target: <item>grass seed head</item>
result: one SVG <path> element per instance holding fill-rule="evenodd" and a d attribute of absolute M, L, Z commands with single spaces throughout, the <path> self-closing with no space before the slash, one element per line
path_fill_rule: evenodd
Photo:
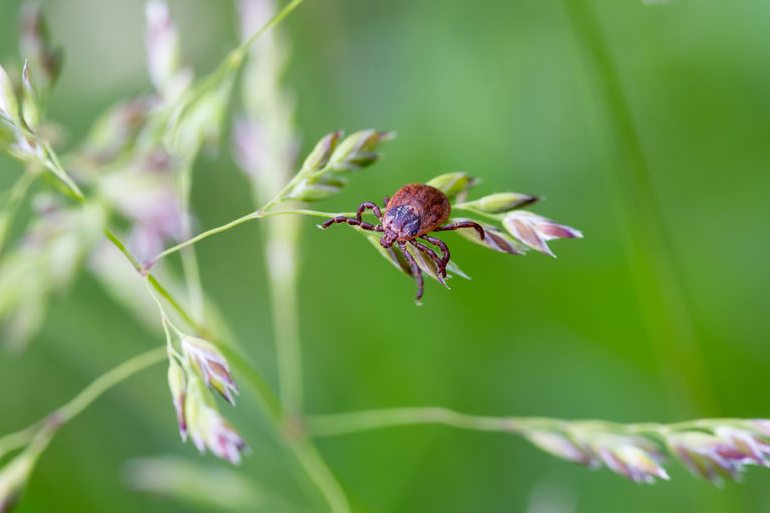
<path fill-rule="evenodd" d="M 215 390 L 226 400 L 231 404 L 235 403 L 234 396 L 239 392 L 232 375 L 227 361 L 220 351 L 211 343 L 198 337 L 186 336 L 182 338 L 182 348 L 189 361 L 200 375 L 206 385 Z"/>
<path fill-rule="evenodd" d="M 517 210 L 507 213 L 503 219 L 503 224 L 512 236 L 533 249 L 542 253 L 556 257 L 547 245 L 547 241 L 563 238 L 583 238 L 582 232 L 566 225 L 560 224 L 541 216 L 525 211 Z"/>

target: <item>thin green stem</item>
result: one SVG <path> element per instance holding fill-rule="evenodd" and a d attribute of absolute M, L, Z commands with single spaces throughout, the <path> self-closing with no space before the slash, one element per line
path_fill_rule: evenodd
<path fill-rule="evenodd" d="M 275 211 L 266 211 L 262 208 L 229 222 L 201 233 L 200 234 L 167 249 L 157 255 L 144 266 L 144 270 L 149 269 L 158 261 L 166 257 L 213 235 L 221 233 L 251 220 L 265 218 L 278 215 L 293 214 L 304 215 L 328 218 L 339 216 L 354 216 L 354 213 L 335 213 L 323 212 L 305 209 L 291 209 Z"/>
<path fill-rule="evenodd" d="M 158 347 L 134 357 L 124 362 L 96 379 L 69 402 L 57 410 L 54 414 L 61 423 L 67 422 L 84 410 L 106 391 L 135 374 L 166 359 L 166 347 Z"/>
<path fill-rule="evenodd" d="M 193 247 L 189 246 L 181 252 L 182 267 L 185 280 L 187 284 L 191 311 L 193 316 L 203 322 L 204 318 L 204 297 L 198 260 Z"/>
<path fill-rule="evenodd" d="M 7 200 L 0 211 L 0 255 L 2 253 L 8 233 L 12 224 L 13 218 L 18 207 L 24 198 L 28 189 L 37 176 L 29 171 L 25 171 L 14 183 L 9 191 Z"/>
<path fill-rule="evenodd" d="M 51 146 L 49 142 L 43 140 L 42 144 L 49 158 L 52 165 L 50 168 L 57 176 L 71 191 L 76 199 L 84 203 L 85 201 L 85 197 L 83 193 L 74 181 L 70 177 L 61 163 L 56 153 Z"/>
<path fill-rule="evenodd" d="M 627 434 L 652 434 L 663 437 L 676 431 L 709 430 L 721 425 L 739 425 L 746 422 L 746 419 L 724 418 L 700 419 L 667 424 L 655 423 L 638 423 L 624 424 L 599 420 L 568 420 L 540 417 L 500 417 L 471 415 L 440 407 L 413 407 L 361 411 L 353 412 L 307 416 L 305 420 L 307 431 L 314 437 L 330 437 L 365 431 L 402 426 L 438 424 L 466 430 L 512 433 L 521 435 L 534 430 L 561 431 L 578 426 L 601 432 Z"/>
<path fill-rule="evenodd" d="M 206 332 L 206 328 L 193 318 L 187 311 L 155 277 L 151 274 L 147 274 L 146 277 L 148 282 L 163 298 L 167 300 L 177 313 L 181 316 L 184 321 L 202 334 Z"/>
<path fill-rule="evenodd" d="M 171 334 L 169 328 L 170 327 L 181 337 L 182 333 L 170 320 L 161 301 L 155 293 L 149 281 L 150 280 L 145 280 L 146 289 L 158 308 L 161 318 L 161 322 L 166 340 L 166 349 L 169 357 L 178 356 L 173 346 Z"/>
<path fill-rule="evenodd" d="M 293 0 L 274 16 L 264 25 L 241 44 L 236 50 L 237 51 L 243 54 L 244 58 L 246 52 L 253 42 L 271 27 L 279 23 L 296 9 L 304 0 Z"/>
<path fill-rule="evenodd" d="M 307 209 L 285 209 L 287 210 L 270 211 L 262 213 L 260 217 L 269 217 L 279 215 L 292 214 L 305 215 L 325 218 L 329 218 L 338 216 L 355 217 L 355 212 L 349 212 L 335 213 L 311 210 Z M 366 215 L 374 215 L 368 212 L 367 211 Z"/>
<path fill-rule="evenodd" d="M 305 434 L 298 438 L 289 439 L 289 446 L 295 456 L 326 500 L 332 513 L 350 513 L 350 507 L 344 491 L 313 443 Z"/>
<path fill-rule="evenodd" d="M 10 452 L 24 447 L 29 444 L 41 427 L 42 422 L 38 422 L 22 430 L 8 434 L 0 438 L 0 459 Z"/>
<path fill-rule="evenodd" d="M 104 234 L 132 265 L 136 271 L 145 276 L 148 282 L 174 309 L 182 318 L 185 322 L 200 332 L 205 332 L 205 328 L 194 318 L 185 309 L 155 277 L 141 264 L 137 260 L 115 234 L 108 228 L 103 229 Z"/>
<path fill-rule="evenodd" d="M 106 227 L 102 230 L 105 236 L 127 259 L 137 272 L 142 272 L 142 266 L 128 250 L 124 243 L 108 228 Z"/>
<path fill-rule="evenodd" d="M 432 424 L 441 424 L 457 428 L 482 431 L 499 431 L 517 433 L 522 432 L 522 419 L 510 417 L 496 417 L 469 415 L 440 407 L 415 407 L 413 408 L 397 408 L 311 416 L 306 417 L 306 423 L 308 431 L 313 437 L 323 437 L 334 436 L 356 432 L 398 426 Z M 543 419 L 528 419 L 533 422 Z"/>
<path fill-rule="evenodd" d="M 211 236 L 228 230 L 234 227 L 244 223 L 250 220 L 262 217 L 262 215 L 258 215 L 260 211 L 256 211 L 246 215 L 220 226 L 206 231 L 190 239 L 165 250 L 153 258 L 146 266 L 147 269 L 151 268 L 156 262 L 167 256 L 179 251 L 200 241 Z"/>
<path fill-rule="evenodd" d="M 287 195 L 299 182 L 307 177 L 305 169 L 300 169 L 273 198 L 266 203 L 259 210 L 264 212 L 269 210 L 273 207 L 286 200 L 287 199 Z"/>

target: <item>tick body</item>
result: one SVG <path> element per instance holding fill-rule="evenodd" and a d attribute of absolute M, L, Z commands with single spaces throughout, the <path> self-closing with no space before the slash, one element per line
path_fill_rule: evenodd
<path fill-rule="evenodd" d="M 451 212 L 450 202 L 444 193 L 438 189 L 428 185 L 420 184 L 407 184 L 397 191 L 386 204 L 386 210 L 382 218 L 382 223 L 384 234 L 380 242 L 383 247 L 390 247 L 394 241 L 401 242 L 407 242 L 436 229 L 447 220 Z"/>
<path fill-rule="evenodd" d="M 471 221 L 442 225 L 450 216 L 451 206 L 447 197 L 440 189 L 424 184 L 407 184 L 399 189 L 392 197 L 384 202 L 384 214 L 374 202 L 365 202 L 358 206 L 356 219 L 340 216 L 328 220 L 320 227 L 324 229 L 336 223 L 346 223 L 367 230 L 384 233 L 379 242 L 384 248 L 389 248 L 396 242 L 410 267 L 412 276 L 416 279 L 418 286 L 417 301 L 423 296 L 423 280 L 421 271 L 412 254 L 405 247 L 408 243 L 432 260 L 438 272 L 445 277 L 450 255 L 446 244 L 438 238 L 428 235 L 429 232 L 471 228 L 476 229 L 483 240 L 485 235 L 484 228 Z M 369 208 L 382 224 L 373 225 L 362 220 L 362 214 Z M 439 248 L 442 254 L 440 259 L 434 250 L 415 239 L 420 238 Z"/>

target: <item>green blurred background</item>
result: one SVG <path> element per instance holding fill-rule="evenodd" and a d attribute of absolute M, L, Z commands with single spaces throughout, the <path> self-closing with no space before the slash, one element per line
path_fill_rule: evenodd
<path fill-rule="evenodd" d="M 639 270 L 659 252 L 645 245 L 662 227 L 628 200 L 641 191 L 622 186 L 634 163 L 614 123 L 601 82 L 563 0 L 428 1 L 308 0 L 281 26 L 294 53 L 286 81 L 298 100 L 297 122 L 305 150 L 329 130 L 374 127 L 398 132 L 381 163 L 357 176 L 342 194 L 318 207 L 345 211 L 366 199 L 377 200 L 406 183 L 461 169 L 484 179 L 474 194 L 510 190 L 546 196 L 536 212 L 584 230 L 585 240 L 553 242 L 556 260 L 537 254 L 517 258 L 490 252 L 449 233 L 452 256 L 474 280 L 453 279 L 451 292 L 428 282 L 423 307 L 414 307 L 414 283 L 394 271 L 362 238 L 343 228 L 320 233 L 313 219 L 303 219 L 300 300 L 308 411 L 314 413 L 403 406 L 440 405 L 471 413 L 605 419 L 622 422 L 683 420 L 698 416 L 769 417 L 770 341 L 768 242 L 770 135 L 770 4 L 762 0 L 677 2 L 646 6 L 635 0 L 585 0 L 597 16 L 633 113 L 670 250 L 673 278 Z M 647 511 L 770 512 L 770 471 L 751 468 L 743 483 L 714 488 L 673 463 L 672 482 L 638 486 L 606 470 L 590 471 L 547 456 L 516 437 L 427 426 L 381 430 L 319 441 L 319 447 L 345 488 L 356 512 L 525 511 L 543 513 Z M 19 512 L 211 511 L 134 493 L 125 487 L 125 461 L 168 453 L 216 467 L 225 466 L 179 442 L 162 365 L 111 391 L 60 433 L 40 461 Z M 91 380 L 123 359 L 163 342 L 110 300 L 93 278 L 85 272 L 52 306 L 46 326 L 22 355 L 0 355 L 0 434 L 24 427 L 71 397 Z M 96 116 L 117 99 L 148 90 L 143 48 L 143 3 L 114 0 L 43 1 L 54 39 L 67 50 L 64 74 L 51 102 L 51 116 L 67 128 L 70 145 L 81 139 Z M 260 369 L 273 384 L 277 383 L 259 221 L 199 244 L 203 283 Z M 306 496 L 308 486 L 280 445 L 265 428 L 249 396 L 228 413 L 254 450 L 239 472 L 261 484 L 253 489 L 295 498 Z M 211 69 L 237 41 L 231 2 L 170 1 L 189 60 L 199 75 Z M 201 227 L 212 227 L 252 210 L 248 187 L 224 148 L 220 157 L 201 157 L 196 167 L 193 205 Z M 3 0 L 0 4 L 0 59 L 15 56 L 19 1 Z M 684 350 L 679 336 L 650 329 L 662 316 L 693 329 L 695 345 Z M 20 171 L 16 162 L 0 158 L 0 184 L 6 188 Z M 668 309 L 671 291 L 681 290 L 690 315 Z M 653 308 L 643 308 L 645 290 L 653 296 Z"/>

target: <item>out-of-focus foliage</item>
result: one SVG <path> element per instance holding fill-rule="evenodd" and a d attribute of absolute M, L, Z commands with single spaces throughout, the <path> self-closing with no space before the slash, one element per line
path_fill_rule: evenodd
<path fill-rule="evenodd" d="M 459 170 L 484 179 L 473 191 L 481 196 L 509 190 L 546 197 L 536 212 L 580 228 L 587 237 L 579 244 L 562 244 L 557 261 L 534 253 L 524 259 L 488 251 L 451 234 L 445 237 L 473 281 L 453 280 L 451 292 L 428 282 L 429 300 L 418 310 L 411 300 L 413 283 L 384 266 L 365 241 L 348 233 L 314 230 L 314 220 L 304 220 L 300 297 L 309 411 L 322 412 L 392 406 L 438 404 L 476 413 L 673 421 L 701 415 L 768 417 L 767 379 L 770 369 L 767 242 L 762 236 L 769 213 L 770 66 L 762 49 L 770 46 L 767 2 L 589 2 L 596 11 L 639 132 L 697 342 L 708 373 L 707 388 L 670 390 L 662 370 L 669 367 L 665 340 L 653 341 L 636 293 L 635 261 L 626 251 L 627 230 L 614 177 L 625 169 L 596 79 L 560 0 L 508 2 L 330 0 L 306 3 L 282 26 L 294 50 L 287 81 L 297 96 L 297 124 L 304 133 L 302 154 L 331 127 L 387 126 L 400 134 L 374 172 L 358 176 L 324 209 L 348 211 L 363 200 L 378 201 L 404 184 Z M 517 438 L 414 426 L 326 440 L 320 446 L 358 510 L 383 512 L 504 511 L 602 512 L 695 511 L 722 513 L 770 511 L 769 472 L 756 470 L 741 484 L 719 489 L 685 477 L 686 469 L 673 467 L 671 482 L 643 488 L 602 470 L 592 473 L 542 454 Z M 178 442 L 163 371 L 157 369 L 115 391 L 63 431 L 38 464 L 19 512 L 191 511 L 126 490 L 120 478 L 123 463 L 134 457 L 165 452 L 190 455 Z M 86 274 L 51 301 L 48 321 L 23 356 L 0 355 L 0 374 L 9 386 L 0 391 L 0 433 L 19 429 L 67 399 L 109 365 L 163 340 L 139 326 Z M 59 0 L 43 2 L 53 37 L 66 50 L 66 65 L 49 100 L 49 118 L 66 127 L 65 142 L 80 141 L 98 114 L 119 99 L 152 91 L 143 56 L 144 8 L 140 2 Z M 257 223 L 204 242 L 198 249 L 204 284 L 262 372 L 274 379 L 272 335 Z M 171 3 L 183 37 L 183 54 L 197 75 L 209 70 L 238 39 L 230 3 L 197 1 Z M 251 191 L 224 151 L 196 161 L 192 204 L 202 227 L 214 226 L 252 210 Z M 302 496 L 302 486 L 245 397 L 232 413 L 253 453 L 240 469 L 278 496 Z M 0 59 L 5 69 L 23 69 L 16 61 L 19 1 L 0 2 Z M 20 172 L 17 162 L 0 158 L 0 185 L 6 190 Z M 708 411 L 693 409 L 693 395 L 708 397 Z M 24 217 L 15 220 L 11 233 L 20 231 Z"/>

